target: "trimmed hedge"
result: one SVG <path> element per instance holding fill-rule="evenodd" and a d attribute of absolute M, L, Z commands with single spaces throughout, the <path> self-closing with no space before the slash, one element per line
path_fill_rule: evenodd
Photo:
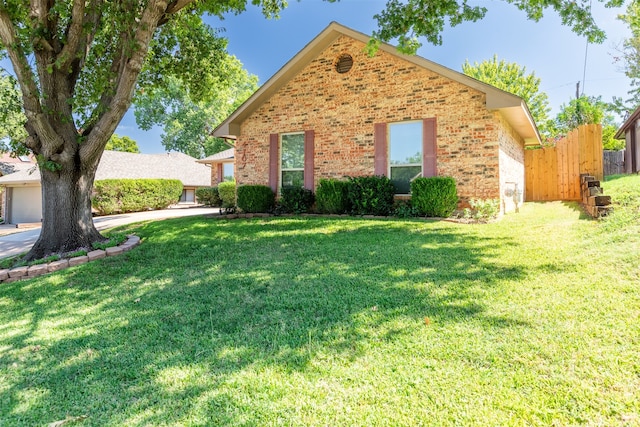
<path fill-rule="evenodd" d="M 218 188 L 216 187 L 201 187 L 196 189 L 195 194 L 198 202 L 207 206 L 220 207 L 222 203 L 220 198 Z"/>
<path fill-rule="evenodd" d="M 219 196 L 221 200 L 221 204 L 223 208 L 230 208 L 235 207 L 236 203 L 236 185 L 235 181 L 226 181 L 218 184 L 218 190 Z"/>
<path fill-rule="evenodd" d="M 312 191 L 298 186 L 286 186 L 281 188 L 281 196 L 278 202 L 279 206 L 284 213 L 293 213 L 297 214 L 306 213 L 310 211 L 315 201 L 315 197 Z"/>
<path fill-rule="evenodd" d="M 270 187 L 262 185 L 242 185 L 237 188 L 237 202 L 238 208 L 247 213 L 266 213 L 273 210 L 275 203 L 275 196 Z"/>
<path fill-rule="evenodd" d="M 108 179 L 94 182 L 92 201 L 92 207 L 101 215 L 116 213 L 138 212 L 148 210 L 163 209 L 178 202 L 183 190 L 183 185 L 179 180 L 157 179 Z"/>
<path fill-rule="evenodd" d="M 412 205 L 420 214 L 429 217 L 440 217 L 444 218 L 448 217 L 453 213 L 457 206 L 458 200 L 456 182 L 452 177 L 424 177 L 413 180 L 411 184 Z"/>
<path fill-rule="evenodd" d="M 368 215 L 387 216 L 393 212 L 394 202 L 394 195 L 395 189 L 390 179 L 384 176 L 363 176 L 359 177 L 350 177 L 347 192 L 347 196 L 351 209 L 352 215 Z"/>
<path fill-rule="evenodd" d="M 315 199 L 316 197 L 316 207 L 319 213 L 334 214 L 342 214 L 347 213 L 349 209 L 348 194 L 349 181 L 345 181 L 336 179 L 321 179 L 316 190 Z"/>

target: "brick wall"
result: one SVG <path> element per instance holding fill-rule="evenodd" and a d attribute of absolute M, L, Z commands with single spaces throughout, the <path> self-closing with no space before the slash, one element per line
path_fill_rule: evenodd
<path fill-rule="evenodd" d="M 499 155 L 500 159 L 499 174 L 499 193 L 502 197 L 501 209 L 503 213 L 514 211 L 524 198 L 525 182 L 524 149 L 524 140 L 519 136 L 499 113 L 495 113 L 497 118 L 502 122 L 498 132 L 499 144 Z M 519 191 L 521 195 L 514 194 L 515 191 Z"/>
<path fill-rule="evenodd" d="M 372 59 L 363 51 L 364 44 L 342 35 L 242 123 L 241 130 L 236 146 L 236 177 L 238 184 L 267 184 L 269 175 L 269 134 L 315 130 L 315 152 L 314 177 L 316 184 L 320 178 L 374 174 L 374 123 L 393 122 L 436 117 L 437 121 L 437 166 L 439 175 L 453 176 L 457 181 L 460 197 L 465 201 L 473 197 L 497 199 L 500 195 L 499 167 L 502 139 L 506 141 L 512 132 L 503 130 L 504 123 L 500 117 L 485 108 L 485 94 L 381 51 Z M 354 58 L 353 68 L 345 74 L 336 73 L 334 65 L 338 57 L 346 53 Z M 510 152 L 506 142 L 504 153 Z"/>

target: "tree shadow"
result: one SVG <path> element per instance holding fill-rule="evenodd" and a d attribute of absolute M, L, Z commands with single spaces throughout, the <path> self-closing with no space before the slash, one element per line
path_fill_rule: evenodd
<path fill-rule="evenodd" d="M 459 226 L 442 223 L 393 222 L 346 219 L 257 219 L 245 221 L 208 221 L 203 218 L 144 224 L 137 229 L 145 244 L 132 251 L 40 279 L 9 284 L 1 291 L 13 318 L 18 320 L 12 333 L 0 332 L 0 348 L 10 349 L 0 355 L 0 364 L 7 367 L 8 386 L 0 389 L 1 418 L 49 423 L 69 415 L 90 414 L 86 424 L 124 424 L 129 425 L 188 424 L 237 425 L 246 423 L 245 414 L 258 410 L 251 407 L 251 399 L 240 399 L 220 386 L 236 380 L 247 369 L 307 373 L 318 358 L 326 356 L 351 362 L 365 356 L 372 342 L 392 342 L 412 334 L 416 325 L 431 321 L 440 327 L 465 322 L 489 330 L 530 327 L 526 321 L 487 312 L 486 298 L 505 281 L 520 281 L 529 274 L 521 267 L 503 264 L 495 255 L 495 245 L 517 245 L 509 239 L 472 236 Z"/>

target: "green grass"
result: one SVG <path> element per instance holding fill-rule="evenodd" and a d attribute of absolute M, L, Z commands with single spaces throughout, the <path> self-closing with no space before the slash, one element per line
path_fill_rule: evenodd
<path fill-rule="evenodd" d="M 589 221 L 574 203 L 525 204 L 519 212 L 489 225 L 469 225 L 435 221 L 298 218 L 227 220 L 184 218 L 130 226 L 119 231 L 139 234 L 144 243 L 132 251 L 36 279 L 0 285 L 0 426 L 43 425 L 70 417 L 89 416 L 73 425 L 348 426 L 640 425 L 640 236 L 629 232 L 638 222 Z"/>

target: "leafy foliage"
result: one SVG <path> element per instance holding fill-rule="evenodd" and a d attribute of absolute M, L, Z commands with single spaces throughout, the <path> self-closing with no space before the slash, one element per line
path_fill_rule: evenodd
<path fill-rule="evenodd" d="M 509 63 L 504 60 L 499 60 L 496 54 L 491 60 L 486 60 L 480 63 L 476 62 L 472 65 L 467 61 L 462 65 L 463 73 L 478 80 L 492 85 L 498 88 L 514 94 L 524 99 L 541 133 L 546 134 L 545 124 L 548 120 L 548 114 L 550 110 L 548 98 L 547 94 L 540 91 L 541 79 L 535 76 L 533 72 L 529 74 L 526 73 L 526 67 L 518 65 L 517 63 Z"/>
<path fill-rule="evenodd" d="M 318 184 L 315 195 L 316 199 L 316 207 L 319 213 L 336 214 L 342 214 L 347 213 L 349 209 L 348 194 L 349 181 L 333 179 L 321 179 Z"/>
<path fill-rule="evenodd" d="M 227 41 L 206 25 L 197 17 L 190 16 L 186 19 L 172 21 L 161 30 L 159 38 L 152 43 L 148 62 L 140 77 L 139 89 L 134 99 L 136 121 L 141 128 L 147 130 L 156 125 L 163 127 L 162 144 L 166 149 L 182 152 L 196 158 L 202 158 L 229 148 L 221 139 L 211 136 L 213 129 L 257 89 L 257 76 L 247 74 L 240 61 L 226 52 Z M 196 62 L 188 65 L 197 73 L 184 74 L 185 61 Z"/>
<path fill-rule="evenodd" d="M 358 177 L 350 177 L 347 192 L 347 196 L 352 215 L 372 215 L 385 216 L 390 214 L 393 210 L 395 189 L 390 179 L 384 176 L 362 176 Z"/>
<path fill-rule="evenodd" d="M 457 206 L 458 200 L 456 183 L 454 179 L 450 177 L 422 177 L 414 180 L 411 184 L 412 204 L 418 211 L 422 215 L 429 217 L 440 217 L 444 218 L 448 217 L 453 213 Z"/>
<path fill-rule="evenodd" d="M 618 19 L 627 25 L 631 32 L 631 36 L 623 42 L 619 50 L 620 56 L 615 59 L 621 63 L 625 74 L 631 81 L 628 93 L 629 98 L 625 100 L 621 98 L 615 98 L 613 104 L 616 111 L 621 114 L 631 114 L 636 108 L 640 106 L 640 3 L 636 1 L 630 1 L 627 6 L 626 13 L 618 15 Z"/>
<path fill-rule="evenodd" d="M 110 150 L 114 151 L 136 153 L 140 153 L 140 151 L 136 141 L 132 139 L 127 136 L 121 136 L 113 134 L 108 141 L 105 147 L 105 150 Z"/>
<path fill-rule="evenodd" d="M 196 189 L 195 194 L 198 201 L 203 204 L 207 206 L 220 207 L 223 201 L 220 199 L 218 187 L 201 187 Z"/>
<path fill-rule="evenodd" d="M 117 212 L 121 213 L 142 211 L 165 208 L 179 200 L 183 189 L 182 183 L 178 180 L 156 179 L 110 179 L 95 181 L 94 186 L 94 193 L 92 199 L 92 205 L 100 214 L 105 215 Z"/>
<path fill-rule="evenodd" d="M 219 196 L 222 202 L 222 208 L 230 208 L 235 207 L 236 203 L 236 185 L 235 181 L 226 181 L 218 184 L 218 188 Z"/>
<path fill-rule="evenodd" d="M 487 12 L 487 8 L 483 6 L 470 6 L 466 0 L 387 0 L 386 9 L 375 16 L 378 23 L 378 30 L 374 31 L 373 35 L 375 39 L 387 42 L 394 39 L 398 40 L 400 49 L 404 52 L 414 54 L 421 45 L 419 38 L 424 37 L 431 43 L 437 45 L 443 44 L 441 34 L 446 24 L 453 27 L 467 21 L 474 22 L 484 18 Z M 543 16 L 546 9 L 553 9 L 560 17 L 564 25 L 569 25 L 576 34 L 586 36 L 589 42 L 596 43 L 602 43 L 605 39 L 605 34 L 596 24 L 590 12 L 591 8 L 588 2 L 577 2 L 569 0 L 504 0 L 526 13 L 528 19 L 539 21 Z M 623 0 L 598 0 L 610 7 L 623 5 Z M 370 48 L 375 49 L 376 42 L 372 41 Z"/>
<path fill-rule="evenodd" d="M 0 152 L 5 151 L 15 151 L 25 155 L 25 148 L 23 144 L 27 135 L 24 126 L 26 119 L 22 109 L 21 95 L 17 87 L 16 79 L 0 70 Z"/>
<path fill-rule="evenodd" d="M 556 117 L 553 127 L 556 134 L 565 134 L 583 124 L 603 124 L 603 148 L 607 150 L 619 150 L 624 148 L 625 140 L 615 140 L 614 136 L 617 129 L 613 115 L 611 113 L 611 105 L 602 101 L 601 97 L 581 96 L 580 98 L 572 99 L 568 104 L 563 104 L 560 111 Z"/>
<path fill-rule="evenodd" d="M 243 185 L 237 187 L 237 204 L 238 208 L 247 213 L 266 213 L 272 211 L 275 204 L 275 196 L 270 187 L 262 185 Z"/>
<path fill-rule="evenodd" d="M 467 219 L 472 219 L 478 221 L 485 221 L 495 219 L 498 215 L 500 211 L 500 201 L 497 199 L 472 199 L 469 201 L 470 207 L 464 210 L 464 217 Z"/>
<path fill-rule="evenodd" d="M 314 195 L 312 191 L 299 186 L 285 186 L 281 188 L 281 196 L 278 201 L 278 205 L 284 213 L 293 213 L 298 214 L 310 212 L 315 200 Z"/>

